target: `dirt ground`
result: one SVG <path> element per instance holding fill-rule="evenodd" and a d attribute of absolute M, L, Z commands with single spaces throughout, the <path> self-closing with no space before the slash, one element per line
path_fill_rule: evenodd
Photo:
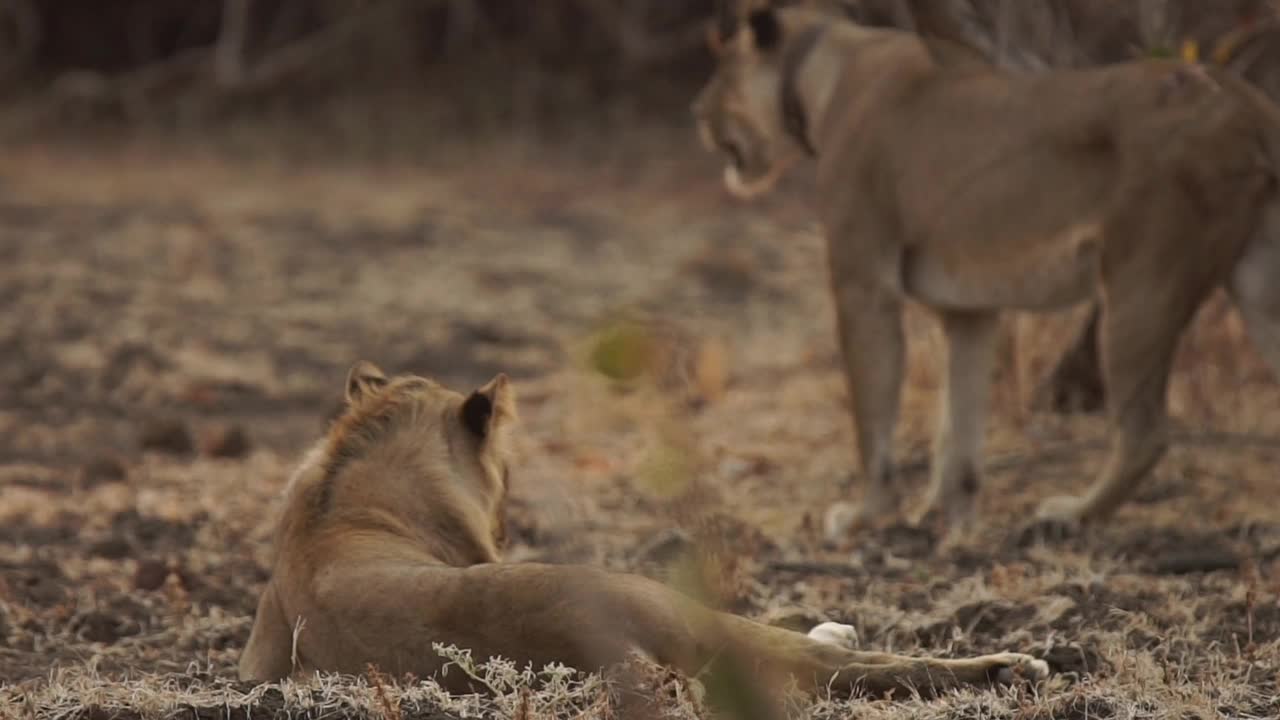
<path fill-rule="evenodd" d="M 944 656 L 1017 649 L 1049 659 L 1056 677 L 1038 692 L 961 693 L 934 701 L 821 703 L 792 708 L 817 717 L 1264 718 L 1280 714 L 1280 391 L 1221 300 L 1206 308 L 1184 344 L 1171 396 L 1181 438 L 1134 501 L 1090 537 L 1029 543 L 1021 528 L 1040 497 L 1084 487 L 1101 461 L 1104 420 L 1028 412 L 1030 389 L 1068 337 L 1074 316 L 1011 320 L 989 435 L 991 466 L 982 493 L 983 528 L 974 546 L 938 554 L 928 533 L 899 526 L 836 544 L 822 538 L 823 510 L 858 493 L 851 425 L 827 295 L 823 250 L 799 183 L 752 206 L 726 197 L 715 159 L 697 156 L 692 132 L 555 148 L 497 143 L 416 167 L 304 164 L 135 144 L 91 152 L 45 145 L 7 154 L 0 184 L 0 715 L 48 717 L 612 717 L 616 713 L 598 679 L 578 678 L 554 691 L 520 692 L 516 675 L 505 698 L 446 698 L 430 686 L 377 678 L 330 678 L 254 688 L 233 680 L 267 567 L 272 517 L 291 467 L 337 406 L 347 367 L 361 357 L 465 389 L 504 371 L 517 381 L 526 436 L 512 515 L 511 559 L 593 563 L 653 573 L 686 536 L 716 552 L 722 603 L 748 616 L 850 622 L 864 647 Z M 620 315 L 657 320 L 683 352 L 676 402 L 659 403 L 650 389 L 616 389 L 583 358 L 593 332 Z M 903 482 L 922 491 L 941 349 L 930 318 L 914 311 L 909 322 L 912 362 L 900 433 Z M 668 717 L 696 717 L 708 712 L 678 681 L 657 679 Z M 661 483 L 652 468 L 671 458 L 674 437 L 688 473 Z"/>

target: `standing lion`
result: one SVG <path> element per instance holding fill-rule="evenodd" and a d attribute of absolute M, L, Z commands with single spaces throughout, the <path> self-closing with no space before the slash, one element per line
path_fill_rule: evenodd
<path fill-rule="evenodd" d="M 725 181 L 731 191 L 747 197 L 765 191 L 798 159 L 816 158 L 819 214 L 827 237 L 829 268 L 865 483 L 861 522 L 889 520 L 899 509 L 892 443 L 904 373 L 903 303 L 910 298 L 935 311 L 949 350 L 928 499 L 913 515 L 945 525 L 949 541 L 961 540 L 972 525 L 981 478 L 982 446 L 1000 311 L 1012 309 L 1047 312 L 1100 297 L 1103 367 L 1107 393 L 1110 448 L 1104 467 L 1085 495 L 1047 498 L 1037 511 L 1040 521 L 1067 527 L 1108 518 L 1133 492 L 1167 449 L 1166 389 L 1178 338 L 1212 290 L 1225 286 L 1245 318 L 1251 337 L 1273 368 L 1280 370 L 1280 112 L 1261 92 L 1227 71 L 1170 60 L 1138 60 L 1104 67 L 1020 75 L 1004 71 L 963 47 L 897 30 L 868 28 L 806 7 L 748 9 L 741 0 L 728 0 L 721 20 L 718 67 L 693 106 L 704 143 L 726 156 Z"/>

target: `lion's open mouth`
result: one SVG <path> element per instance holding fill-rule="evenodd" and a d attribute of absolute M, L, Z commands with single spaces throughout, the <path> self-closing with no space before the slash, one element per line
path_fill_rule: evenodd
<path fill-rule="evenodd" d="M 769 165 L 765 171 L 757 175 L 746 176 L 744 172 L 745 168 L 739 163 L 727 165 L 724 170 L 724 181 L 727 188 L 733 195 L 746 199 L 752 198 L 767 192 L 772 189 L 782 175 L 788 170 L 792 163 L 790 159 L 785 158 Z"/>
<path fill-rule="evenodd" d="M 744 169 L 746 162 L 745 155 L 738 144 L 731 140 L 722 140 L 720 143 L 721 150 L 728 155 L 733 166 L 740 171 Z"/>

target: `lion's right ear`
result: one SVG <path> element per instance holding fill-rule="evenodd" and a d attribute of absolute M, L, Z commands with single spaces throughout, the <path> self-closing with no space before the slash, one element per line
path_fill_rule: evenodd
<path fill-rule="evenodd" d="M 718 50 L 737 33 L 745 8 L 742 0 L 716 0 L 716 17 L 711 38 L 713 50 Z"/>
<path fill-rule="evenodd" d="M 744 23 L 750 26 L 749 17 L 758 12 L 766 12 L 760 8 L 770 8 L 776 0 L 716 0 L 716 15 L 708 34 L 708 45 L 715 54 L 719 55 L 727 44 L 736 38 Z"/>
<path fill-rule="evenodd" d="M 369 361 L 361 360 L 353 365 L 348 374 L 346 385 L 346 399 L 349 404 L 355 404 L 383 387 L 387 384 L 387 379 L 382 370 Z"/>
<path fill-rule="evenodd" d="M 758 51 L 765 52 L 773 51 L 781 45 L 783 30 L 776 11 L 771 6 L 750 13 L 747 19 L 753 45 Z"/>
<path fill-rule="evenodd" d="M 724 51 L 724 35 L 718 25 L 718 23 L 712 23 L 707 26 L 706 37 L 706 43 L 708 48 L 714 57 L 720 57 Z"/>

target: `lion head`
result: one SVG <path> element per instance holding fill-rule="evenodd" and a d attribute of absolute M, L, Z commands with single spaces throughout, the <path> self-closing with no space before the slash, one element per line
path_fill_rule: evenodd
<path fill-rule="evenodd" d="M 752 9 L 747 0 L 722 0 L 721 13 L 709 41 L 717 57 L 717 69 L 691 106 L 701 140 L 708 150 L 723 153 L 727 160 L 724 177 L 728 190 L 738 196 L 751 197 L 769 190 L 794 162 L 813 151 L 808 123 L 798 99 L 798 65 L 804 61 L 817 38 L 817 30 L 832 18 L 815 7 L 776 9 L 769 7 Z"/>
<path fill-rule="evenodd" d="M 297 494 L 309 528 L 317 531 L 324 527 L 371 524 L 429 542 L 446 563 L 459 565 L 495 561 L 505 538 L 504 506 L 509 491 L 513 425 L 517 419 L 514 389 L 503 373 L 467 395 L 453 391 L 430 379 L 409 374 L 389 376 L 372 363 L 361 360 L 350 369 L 345 387 L 346 403 L 315 454 L 297 474 Z"/>

